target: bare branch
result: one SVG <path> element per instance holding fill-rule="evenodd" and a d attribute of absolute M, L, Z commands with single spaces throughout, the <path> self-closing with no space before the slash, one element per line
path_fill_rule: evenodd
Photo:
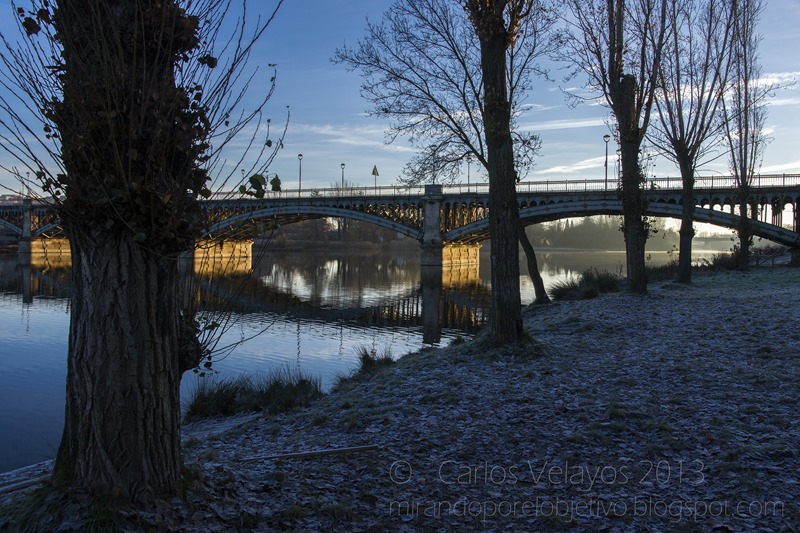
<path fill-rule="evenodd" d="M 387 135 L 387 143 L 405 136 L 421 152 L 406 165 L 404 182 L 414 183 L 456 180 L 464 160 L 469 156 L 486 167 L 487 155 L 483 131 L 484 104 L 478 40 L 465 11 L 447 0 L 401 0 L 386 13 L 380 23 L 368 23 L 366 37 L 354 48 L 338 48 L 333 60 L 361 73 L 363 78 L 361 93 L 372 105 L 371 115 L 393 119 Z M 547 75 L 539 60 L 558 46 L 552 31 L 556 17 L 548 2 L 515 1 L 508 12 L 516 29 L 513 44 L 508 49 L 508 84 L 515 118 L 522 113 L 522 103 L 534 75 Z M 523 172 L 529 168 L 540 143 L 527 138 L 516 146 L 517 164 Z"/>

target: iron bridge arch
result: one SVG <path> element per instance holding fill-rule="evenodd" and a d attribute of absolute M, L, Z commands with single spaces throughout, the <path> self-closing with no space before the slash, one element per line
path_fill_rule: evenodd
<path fill-rule="evenodd" d="M 213 236 L 230 230 L 234 230 L 246 223 L 262 220 L 277 222 L 280 226 L 298 222 L 326 217 L 345 218 L 373 224 L 386 229 L 392 230 L 417 240 L 422 240 L 422 228 L 394 220 L 381 215 L 357 209 L 329 206 L 310 206 L 277 206 L 242 212 L 214 223 L 209 228 L 208 235 Z"/>
<path fill-rule="evenodd" d="M 526 225 L 557 220 L 568 217 L 602 215 L 620 215 L 622 211 L 621 200 L 605 200 L 551 203 L 523 208 L 519 211 L 520 220 Z M 444 242 L 471 244 L 478 243 L 489 238 L 489 223 L 487 219 L 478 220 L 446 232 L 443 237 Z M 774 225 L 756 220 L 751 220 L 755 235 L 792 247 L 800 246 L 800 234 Z M 695 222 L 705 223 L 736 230 L 740 216 L 708 208 L 696 206 L 694 218 Z M 671 202 L 648 202 L 646 214 L 651 216 L 675 218 L 680 219 L 682 212 L 682 205 Z M 720 202 L 714 202 L 709 205 L 725 205 Z"/>

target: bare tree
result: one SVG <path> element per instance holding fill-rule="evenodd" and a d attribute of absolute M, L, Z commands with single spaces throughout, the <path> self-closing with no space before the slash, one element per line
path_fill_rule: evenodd
<path fill-rule="evenodd" d="M 655 102 L 659 120 L 654 123 L 648 134 L 648 139 L 662 154 L 676 163 L 682 176 L 682 211 L 677 282 L 691 283 L 692 242 L 694 235 L 693 221 L 695 208 L 694 189 L 696 170 L 722 141 L 721 130 L 723 122 L 720 117 L 730 61 L 729 46 L 733 10 L 729 9 L 729 2 L 722 0 L 668 0 L 668 19 L 672 22 L 669 27 L 661 62 L 658 66 L 659 88 Z"/>
<path fill-rule="evenodd" d="M 2 81 L 13 96 L 1 102 L 4 147 L 34 174 L 43 190 L 55 199 L 72 250 L 73 274 L 65 426 L 54 469 L 54 479 L 96 495 L 141 503 L 178 491 L 181 480 L 180 415 L 179 383 L 183 372 L 196 366 L 206 353 L 197 336 L 202 333 L 195 321 L 180 310 L 177 255 L 193 248 L 205 225 L 198 199 L 211 195 L 213 173 L 219 175 L 218 187 L 227 182 L 221 149 L 247 127 L 252 127 L 249 143 L 256 171 L 263 172 L 279 144 L 269 140 L 259 126 L 274 76 L 268 74 L 267 91 L 243 110 L 247 87 L 261 78 L 246 67 L 252 47 L 276 14 L 250 25 L 246 8 L 241 11 L 230 35 L 220 34 L 231 4 L 225 0 L 175 0 L 158 2 L 142 0 L 33 0 L 30 9 L 17 9 L 22 37 L 19 43 L 4 39 Z M 241 167 L 241 161 L 228 167 L 228 178 Z"/>
<path fill-rule="evenodd" d="M 625 238 L 627 270 L 629 283 L 628 290 L 638 293 L 646 292 L 645 244 L 648 236 L 648 226 L 645 216 L 646 203 L 642 191 L 644 179 L 640 158 L 642 145 L 649 124 L 658 81 L 658 72 L 667 24 L 667 0 L 567 0 L 572 17 L 567 20 L 569 38 L 562 49 L 561 58 L 572 63 L 587 76 L 589 88 L 601 94 L 616 119 L 616 131 L 621 153 L 621 190 L 623 209 L 623 229 Z"/>
<path fill-rule="evenodd" d="M 392 142 L 400 136 L 407 136 L 420 151 L 406 166 L 400 181 L 408 184 L 454 182 L 460 174 L 463 162 L 475 159 L 488 170 L 488 151 L 483 121 L 484 101 L 479 39 L 463 7 L 449 0 L 400 0 L 389 9 L 380 24 L 368 23 L 366 37 L 360 40 L 356 48 L 342 48 L 337 50 L 334 60 L 360 71 L 363 77 L 362 94 L 373 106 L 371 115 L 393 119 L 387 141 Z M 533 14 L 521 20 L 513 42 L 506 50 L 506 80 L 511 111 L 511 124 L 515 170 L 522 176 L 530 169 L 541 144 L 537 134 L 517 130 L 514 126 L 535 75 L 546 75 L 538 60 L 553 51 L 557 43 L 552 31 L 556 18 L 545 1 L 532 2 Z M 529 272 L 534 283 L 537 303 L 547 303 L 549 298 L 538 270 L 534 251 L 525 234 L 520 232 L 519 238 L 528 258 Z"/>
<path fill-rule="evenodd" d="M 729 162 L 736 183 L 740 218 L 737 230 L 739 239 L 737 255 L 739 269 L 744 270 L 748 268 L 749 258 L 753 237 L 751 218 L 757 218 L 757 203 L 749 204 L 754 177 L 760 168 L 767 139 L 764 132 L 767 99 L 774 89 L 773 85 L 765 85 L 760 81 L 761 69 L 758 54 L 758 48 L 761 38 L 756 29 L 763 7 L 762 0 L 733 0 L 731 7 L 734 22 L 731 43 L 731 60 L 729 94 L 723 102 L 725 132 L 729 149 Z"/>
<path fill-rule="evenodd" d="M 422 183 L 452 183 L 458 178 L 463 163 L 469 158 L 479 161 L 484 168 L 488 163 L 482 118 L 483 102 L 479 41 L 462 6 L 451 0 L 399 0 L 385 13 L 381 23 L 367 23 L 366 35 L 355 48 L 344 47 L 337 50 L 333 60 L 362 73 L 362 94 L 372 105 L 370 115 L 392 119 L 386 140 L 393 142 L 399 137 L 406 137 L 421 151 L 406 166 L 401 181 L 415 185 Z M 534 75 L 546 75 L 538 60 L 553 50 L 555 42 L 550 33 L 556 17 L 541 5 L 538 14 L 524 20 L 513 45 L 507 49 L 507 82 L 513 122 L 520 115 Z M 528 171 L 541 144 L 537 134 L 515 130 L 512 123 L 515 151 L 515 164 L 520 174 Z"/>
<path fill-rule="evenodd" d="M 517 240 L 519 235 L 519 213 L 516 192 L 516 176 L 512 132 L 512 103 L 509 97 L 507 51 L 512 47 L 525 20 L 538 15 L 539 4 L 531 0 L 463 0 L 480 45 L 483 98 L 482 120 L 487 151 L 486 166 L 489 179 L 489 227 L 492 246 L 491 252 L 492 313 L 490 326 L 492 339 L 498 342 L 517 342 L 523 339 L 519 285 L 519 260 Z"/>

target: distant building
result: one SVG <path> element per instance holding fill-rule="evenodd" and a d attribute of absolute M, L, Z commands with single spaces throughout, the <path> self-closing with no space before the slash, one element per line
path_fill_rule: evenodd
<path fill-rule="evenodd" d="M 0 196 L 0 205 L 17 204 L 22 203 L 23 197 L 19 195 L 15 194 L 5 194 Z"/>

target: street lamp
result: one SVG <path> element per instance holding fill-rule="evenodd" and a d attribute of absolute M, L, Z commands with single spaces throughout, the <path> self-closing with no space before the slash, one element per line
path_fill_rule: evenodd
<path fill-rule="evenodd" d="M 345 163 L 341 163 L 340 168 L 341 166 L 342 174 L 342 193 L 344 193 L 345 183 L 344 171 L 345 167 Z"/>
<path fill-rule="evenodd" d="M 302 154 L 298 154 L 299 168 L 299 180 L 298 193 L 298 197 L 302 196 L 301 195 L 302 183 L 302 164 L 303 154 L 301 153 Z"/>
<path fill-rule="evenodd" d="M 604 163 L 605 171 L 605 177 L 604 188 L 607 192 L 608 188 L 608 144 L 611 138 L 610 134 L 606 134 L 602 137 L 605 142 L 605 165 Z"/>

